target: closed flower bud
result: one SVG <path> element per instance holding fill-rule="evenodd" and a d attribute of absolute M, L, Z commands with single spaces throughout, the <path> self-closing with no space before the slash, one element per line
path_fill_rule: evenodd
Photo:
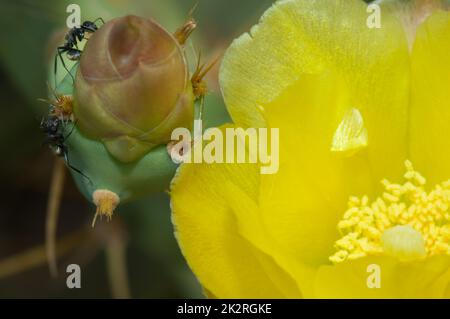
<path fill-rule="evenodd" d="M 182 48 L 173 35 L 152 20 L 134 16 L 127 16 L 109 21 L 92 35 L 83 52 L 75 82 L 74 111 L 80 131 L 92 139 L 101 140 L 112 155 L 121 162 L 131 162 L 138 159 L 156 146 L 169 143 L 172 129 L 179 127 L 191 128 L 194 115 L 194 98 L 185 56 Z"/>

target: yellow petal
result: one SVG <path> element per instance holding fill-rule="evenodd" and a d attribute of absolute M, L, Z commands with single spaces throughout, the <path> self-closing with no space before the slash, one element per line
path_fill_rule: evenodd
<path fill-rule="evenodd" d="M 450 40 L 450 12 L 439 11 L 428 18 L 418 29 L 412 55 L 411 117 L 411 154 L 410 158 L 419 171 L 427 178 L 429 183 L 433 184 L 450 179 L 450 140 L 448 135 L 450 122 Z"/>
<path fill-rule="evenodd" d="M 349 195 L 371 194 L 381 188 L 379 181 L 384 178 L 400 179 L 407 148 L 407 111 L 409 100 L 409 56 L 407 42 L 402 27 L 389 10 L 383 10 L 382 29 L 368 29 L 366 22 L 368 17 L 367 6 L 360 1 L 325 1 L 288 0 L 279 2 L 265 13 L 259 25 L 254 27 L 250 34 L 244 34 L 231 45 L 222 64 L 220 77 L 223 94 L 233 120 L 243 126 L 267 126 L 280 128 L 280 171 L 275 176 L 264 176 L 261 193 L 267 227 L 272 236 L 291 249 L 293 255 L 305 257 L 305 261 L 315 264 L 325 261 L 336 237 L 336 222 L 345 209 Z M 339 130 L 340 124 L 346 125 L 346 113 L 356 109 L 362 120 L 359 128 L 362 134 L 356 142 L 353 135 L 344 136 Z M 340 145 L 341 153 L 333 147 L 333 138 L 338 134 L 346 145 Z M 349 149 L 355 150 L 353 156 L 349 156 Z"/>
<path fill-rule="evenodd" d="M 331 151 L 333 136 L 347 110 L 348 100 L 345 84 L 336 74 L 304 76 L 288 89 L 266 109 L 267 121 L 271 127 L 280 127 L 280 164 L 279 173 L 261 176 L 261 217 L 270 234 L 283 246 L 288 248 L 292 256 L 297 256 L 308 263 L 317 265 L 327 261 L 327 257 L 333 249 L 333 244 L 338 236 L 336 226 L 339 219 L 345 210 L 349 195 L 373 193 L 373 182 L 367 158 L 367 150 L 362 150 L 349 157 L 341 157 Z"/>
<path fill-rule="evenodd" d="M 368 29 L 367 20 L 370 16 L 364 3 L 358 0 L 340 0 L 336 1 L 320 0 L 316 1 L 302 0 L 288 0 L 275 3 L 263 16 L 260 23 L 247 33 L 234 41 L 225 55 L 220 72 L 220 81 L 225 100 L 234 122 L 244 126 L 262 126 L 266 123 L 258 110 L 260 105 L 271 101 L 303 74 L 320 73 L 331 65 L 339 65 L 350 78 L 362 68 L 366 69 L 377 68 L 381 65 L 381 71 L 391 73 L 389 65 L 383 65 L 386 59 L 396 60 L 399 54 L 406 54 L 407 43 L 400 25 L 392 17 L 388 10 L 383 10 L 382 29 Z M 376 79 L 358 77 L 353 78 L 353 82 L 362 85 L 362 90 L 378 92 Z M 406 68 L 407 59 L 398 59 L 396 66 Z M 380 59 L 380 54 L 385 54 L 384 58 Z"/>
<path fill-rule="evenodd" d="M 264 109 L 269 127 L 280 127 L 280 168 L 278 174 L 261 177 L 261 202 L 263 219 L 269 232 L 285 246 L 290 248 L 292 255 L 301 256 L 305 262 L 315 265 L 326 262 L 337 236 L 336 224 L 346 209 L 348 198 L 353 195 L 374 195 L 382 179 L 390 172 L 397 174 L 397 168 L 391 166 L 404 156 L 406 141 L 398 136 L 407 132 L 404 126 L 402 131 L 393 128 L 389 133 L 385 125 L 374 125 L 379 119 L 372 117 L 369 104 L 361 104 L 358 109 L 354 106 L 356 101 L 363 93 L 352 90 L 352 86 L 337 72 L 330 72 L 320 75 L 304 75 Z M 341 140 L 352 143 L 350 153 L 342 144 L 343 152 L 337 152 L 333 147 L 336 134 L 344 135 L 353 131 L 340 132 L 342 125 L 356 119 L 347 119 L 349 112 L 357 112 L 361 118 L 357 126 L 363 133 L 370 124 L 371 130 L 367 129 L 367 135 L 356 149 L 351 135 Z M 390 104 L 380 104 L 387 96 L 375 95 L 374 99 L 379 101 L 380 113 L 389 114 L 400 122 L 402 114 L 390 108 Z M 391 134 L 387 143 L 380 139 L 379 134 Z M 381 82 L 387 94 L 393 93 L 386 82 Z M 392 157 L 385 157 L 389 151 Z"/>
<path fill-rule="evenodd" d="M 305 277 L 314 275 L 313 269 L 328 259 L 337 236 L 336 225 L 344 210 L 349 196 L 375 193 L 382 178 L 400 179 L 407 148 L 407 110 L 409 102 L 409 60 L 408 45 L 401 26 L 388 11 L 383 11 L 382 29 L 369 29 L 366 24 L 367 17 L 366 6 L 360 0 L 288 0 L 276 3 L 264 16 L 260 24 L 234 42 L 228 51 L 222 65 L 220 78 L 223 94 L 232 117 L 237 125 L 280 128 L 280 170 L 278 174 L 259 177 L 259 170 L 247 165 L 183 165 L 172 192 L 174 219 L 180 244 L 190 265 L 204 286 L 215 296 L 245 296 L 296 295 L 296 288 L 290 280 L 298 282 L 303 296 L 310 296 L 313 291 Z M 333 147 L 333 138 L 338 134 L 340 138 L 340 150 Z M 357 110 L 358 117 L 346 118 L 349 110 Z M 362 134 L 354 134 L 355 130 L 338 130 L 341 126 L 354 128 Z M 250 177 L 257 184 L 242 182 Z M 226 275 L 221 277 L 214 267 Z"/>
<path fill-rule="evenodd" d="M 269 229 L 273 226 L 265 223 L 265 219 L 264 208 L 258 205 L 255 201 L 250 199 L 245 193 L 235 191 L 233 197 L 229 199 L 231 205 L 240 208 L 236 212 L 237 224 L 240 234 L 256 247 L 265 257 L 260 260 L 267 272 L 271 274 L 275 281 L 288 298 L 308 297 L 312 296 L 313 290 L 313 279 L 315 275 L 315 268 L 305 264 L 301 255 L 292 254 L 290 247 L 286 246 L 280 239 L 272 236 L 273 232 Z M 272 209 L 271 214 L 278 214 L 279 219 L 284 219 L 283 213 Z M 224 187 L 230 190 L 236 188 L 228 182 L 224 182 Z M 276 269 L 284 269 L 283 273 Z"/>
<path fill-rule="evenodd" d="M 402 263 L 393 258 L 385 257 L 368 257 L 332 266 L 324 266 L 319 269 L 315 285 L 316 298 L 441 298 L 445 297 L 446 288 L 450 281 L 450 256 L 435 256 L 421 261 L 406 263 Z M 379 282 L 375 279 L 379 274 Z"/>
<path fill-rule="evenodd" d="M 238 223 L 240 218 L 245 218 L 245 212 L 242 208 L 243 202 L 236 202 L 234 198 L 248 198 L 248 200 L 257 200 L 259 187 L 259 166 L 250 164 L 182 164 L 171 188 L 173 219 L 176 230 L 176 236 L 189 265 L 205 289 L 218 298 L 276 298 L 287 297 L 295 287 L 295 283 L 271 258 L 257 248 L 240 234 Z"/>

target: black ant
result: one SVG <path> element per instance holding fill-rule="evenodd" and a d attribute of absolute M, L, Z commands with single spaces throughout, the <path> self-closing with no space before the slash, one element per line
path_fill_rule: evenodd
<path fill-rule="evenodd" d="M 81 171 L 70 164 L 68 154 L 68 148 L 65 143 L 72 133 L 74 129 L 75 125 L 74 124 L 72 128 L 68 135 L 64 137 L 64 131 L 65 123 L 63 119 L 55 115 L 51 115 L 46 118 L 43 118 L 40 124 L 41 131 L 46 134 L 46 138 L 43 144 L 48 145 L 52 148 L 55 154 L 59 157 L 63 157 L 68 167 L 82 176 L 88 180 L 92 184 L 92 180 L 88 177 Z"/>
<path fill-rule="evenodd" d="M 105 21 L 101 18 L 98 18 L 92 22 L 93 21 L 87 21 L 83 22 L 80 26 L 76 26 L 70 29 L 65 36 L 65 41 L 63 45 L 58 47 L 55 55 L 54 64 L 54 68 L 55 80 L 56 82 L 57 63 L 58 56 L 64 68 L 72 78 L 74 80 L 73 76 L 68 69 L 66 65 L 62 56 L 63 53 L 66 53 L 67 58 L 72 61 L 77 61 L 80 59 L 82 51 L 78 47 L 78 42 L 80 42 L 84 39 L 88 39 L 90 36 L 92 34 L 98 30 L 98 26 L 96 24 L 97 21 L 101 21 L 103 25 Z"/>

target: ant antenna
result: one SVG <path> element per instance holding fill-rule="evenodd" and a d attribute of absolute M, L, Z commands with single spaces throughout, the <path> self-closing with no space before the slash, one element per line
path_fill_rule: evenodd
<path fill-rule="evenodd" d="M 99 17 L 92 22 L 95 23 L 98 21 L 101 21 L 104 26 L 105 23 L 103 19 L 104 18 Z"/>

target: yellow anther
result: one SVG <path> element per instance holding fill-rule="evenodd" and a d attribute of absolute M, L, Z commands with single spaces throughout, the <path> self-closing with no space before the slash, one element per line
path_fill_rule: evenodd
<path fill-rule="evenodd" d="M 336 253 L 329 258 L 331 262 L 337 263 L 372 255 L 389 255 L 397 257 L 400 261 L 410 261 L 440 254 L 450 254 L 450 180 L 438 184 L 428 194 L 424 189 L 427 180 L 418 172 L 414 168 L 410 161 L 405 161 L 406 171 L 404 176 L 406 180 L 404 184 L 395 184 L 385 180 L 380 181 L 386 191 L 371 203 L 366 195 L 361 198 L 350 197 L 348 204 L 348 210 L 344 213 L 343 218 L 338 224 L 338 229 L 343 237 L 335 242 Z"/>

